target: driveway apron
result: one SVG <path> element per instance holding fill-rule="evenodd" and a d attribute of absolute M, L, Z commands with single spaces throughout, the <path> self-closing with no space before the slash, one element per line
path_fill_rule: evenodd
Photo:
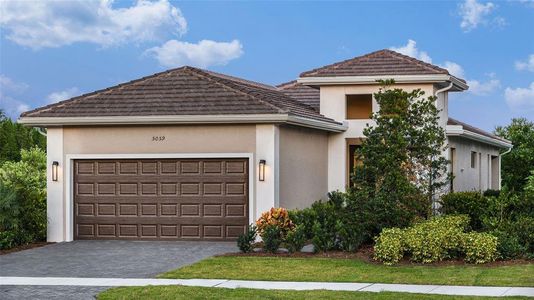
<path fill-rule="evenodd" d="M 0 276 L 33 277 L 77 277 L 100 278 L 151 278 L 160 273 L 193 263 L 214 255 L 238 251 L 235 242 L 175 241 L 75 241 L 68 243 L 59 243 L 8 254 L 0 256 Z M 0 286 L 0 299 L 94 299 L 95 295 L 107 287 L 72 287 L 59 286 L 55 287 L 27 286 Z"/>

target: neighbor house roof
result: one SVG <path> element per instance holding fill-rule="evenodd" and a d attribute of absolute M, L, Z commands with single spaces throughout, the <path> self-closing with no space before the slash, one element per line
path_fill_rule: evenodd
<path fill-rule="evenodd" d="M 492 140 L 494 145 L 500 146 L 504 148 L 512 148 L 512 142 L 503 138 L 483 130 L 468 124 L 455 119 L 449 117 L 447 124 L 448 125 L 447 132 L 448 135 L 452 136 L 456 135 L 477 140 L 484 142 L 491 142 Z"/>
<path fill-rule="evenodd" d="M 199 116 L 213 116 L 239 115 L 242 119 L 257 116 L 287 116 L 337 126 L 342 124 L 321 115 L 311 107 L 294 99 L 271 86 L 213 72 L 187 66 L 170 70 L 63 101 L 26 112 L 21 115 L 21 123 L 38 124 L 30 119 L 52 120 L 83 120 L 82 118 L 101 117 L 153 117 L 149 120 L 162 116 L 191 116 L 191 120 L 200 120 Z"/>
<path fill-rule="evenodd" d="M 278 85 L 277 86 L 278 89 L 285 94 L 293 98 L 314 108 L 318 113 L 320 106 L 320 89 L 312 87 L 301 84 L 295 80 L 289 82 Z"/>

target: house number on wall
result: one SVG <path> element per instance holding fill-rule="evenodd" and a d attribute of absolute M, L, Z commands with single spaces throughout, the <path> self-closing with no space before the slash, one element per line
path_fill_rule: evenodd
<path fill-rule="evenodd" d="M 153 142 L 160 142 L 165 140 L 165 136 L 153 136 L 152 139 Z"/>

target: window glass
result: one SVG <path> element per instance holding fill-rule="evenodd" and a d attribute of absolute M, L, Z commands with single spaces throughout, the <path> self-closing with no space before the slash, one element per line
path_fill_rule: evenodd
<path fill-rule="evenodd" d="M 370 119 L 372 111 L 372 94 L 364 94 L 360 95 L 346 95 L 346 119 Z"/>
<path fill-rule="evenodd" d="M 476 168 L 477 154 L 476 152 L 472 151 L 471 154 L 471 168 Z"/>

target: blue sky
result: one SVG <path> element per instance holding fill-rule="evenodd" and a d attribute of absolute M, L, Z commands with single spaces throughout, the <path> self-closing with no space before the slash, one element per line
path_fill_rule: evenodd
<path fill-rule="evenodd" d="M 450 115 L 490 131 L 497 125 L 507 124 L 512 117 L 525 117 L 534 121 L 534 1 L 481 1 L 477 0 L 437 2 L 222 2 L 180 2 L 161 0 L 143 1 L 103 1 L 99 2 L 77 1 L 22 2 L 4 1 L 0 2 L 0 105 L 11 117 L 17 117 L 22 111 L 182 65 L 188 64 L 275 85 L 296 78 L 302 71 L 385 48 L 390 48 L 444 67 L 469 81 L 471 91 L 460 93 L 450 95 Z"/>

